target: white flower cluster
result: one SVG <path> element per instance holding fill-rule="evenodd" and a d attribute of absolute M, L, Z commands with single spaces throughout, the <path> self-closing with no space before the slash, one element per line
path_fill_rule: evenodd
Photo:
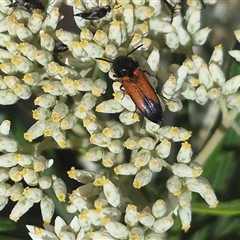
<path fill-rule="evenodd" d="M 53 159 L 46 159 L 45 156 L 20 153 L 19 144 L 13 139 L 9 137 L 10 125 L 10 121 L 5 120 L 0 126 L 0 134 L 1 144 L 0 148 L 1 152 L 0 161 L 0 210 L 4 208 L 10 200 L 16 203 L 9 216 L 11 220 L 16 221 L 36 203 L 40 203 L 41 212 L 44 223 L 49 224 L 54 213 L 55 208 L 53 200 L 48 196 L 43 191 L 52 188 L 59 201 L 65 201 L 67 190 L 64 182 L 59 178 L 53 175 L 51 177 L 44 174 L 44 171 L 50 168 L 53 163 Z"/>
<path fill-rule="evenodd" d="M 14 2 L 20 4 L 19 8 L 6 7 L 11 3 L 7 0 L 3 0 L 0 7 L 0 105 L 10 105 L 34 96 L 34 104 L 38 107 L 31 112 L 36 121 L 23 136 L 30 142 L 41 136 L 50 137 L 62 148 L 86 148 L 85 161 L 94 162 L 99 168 L 95 171 L 84 170 L 73 167 L 67 172 L 69 177 L 79 182 L 82 185 L 68 194 L 66 185 L 60 177 L 46 175 L 45 171 L 54 163 L 38 153 L 37 146 L 26 155 L 16 141 L 9 137 L 9 122 L 4 121 L 0 127 L 1 148 L 0 165 L 0 211 L 4 208 L 10 199 L 17 202 L 10 215 L 11 220 L 16 221 L 36 203 L 40 203 L 45 229 L 29 225 L 28 228 L 31 239 L 162 239 L 167 231 L 173 226 L 175 215 L 179 215 L 184 232 L 189 230 L 191 222 L 191 201 L 193 192 L 197 193 L 212 207 L 216 207 L 218 202 L 214 192 L 207 180 L 201 177 L 202 169 L 199 163 L 192 161 L 193 149 L 188 141 L 192 133 L 184 128 L 167 125 L 162 127 L 146 119 L 145 123 L 137 123 L 144 117 L 136 112 L 136 107 L 129 95 L 122 90 L 120 81 L 115 81 L 112 85 L 114 97 L 106 98 L 105 93 L 108 89 L 108 82 L 98 78 L 98 70 L 109 74 L 110 79 L 116 80 L 111 63 L 118 55 L 125 56 L 142 43 L 142 47 L 132 53 L 140 68 L 149 72 L 148 79 L 152 86 L 159 93 L 157 86 L 160 78 L 166 80 L 161 91 L 164 103 L 172 113 L 182 110 L 182 100 L 191 100 L 203 105 L 209 100 L 223 101 L 227 107 L 240 111 L 240 97 L 237 91 L 240 86 L 239 76 L 226 80 L 222 70 L 223 52 L 220 45 L 215 48 L 208 63 L 193 53 L 193 47 L 203 45 L 211 29 L 201 27 L 201 15 L 203 4 L 214 4 L 217 0 L 201 1 L 187 1 L 188 7 L 184 17 L 175 6 L 172 23 L 170 14 L 164 14 L 161 1 L 151 0 L 119 0 L 113 3 L 106 0 L 89 0 L 63 1 L 69 6 L 73 7 L 74 20 L 81 30 L 79 35 L 56 27 L 62 18 L 59 12 L 63 0 L 50 1 L 44 9 L 24 9 L 25 0 Z M 147 187 L 164 168 L 171 174 L 166 180 L 167 197 L 158 197 L 152 202 L 141 201 L 142 193 L 139 189 Z M 68 201 L 66 212 L 75 215 L 69 225 L 62 218 L 56 217 L 54 226 L 50 225 L 55 207 L 53 200 L 42 191 L 52 188 L 60 202 Z M 160 66 L 160 49 L 169 52 L 185 53 L 187 58 L 181 66 L 175 65 L 170 66 L 171 74 Z M 55 48 L 58 41 L 68 48 L 56 58 Z M 66 130 L 72 130 L 79 135 L 76 142 L 67 138 Z M 176 147 L 176 143 L 180 145 L 174 161 L 170 164 L 172 149 Z M 84 14 L 91 14 L 100 19 L 87 20 Z M 238 50 L 229 53 L 238 60 L 240 59 Z M 119 113 L 119 121 L 112 118 L 115 113 Z M 236 30 L 235 35 L 239 41 L 240 35 Z M 101 57 L 108 61 L 94 60 Z M 15 182 L 10 185 L 9 180 Z M 177 4 L 182 1 L 173 1 Z"/>
<path fill-rule="evenodd" d="M 206 104 L 208 100 L 217 100 L 222 99 L 225 101 L 228 108 L 234 108 L 239 111 L 240 110 L 239 106 L 238 97 L 236 93 L 240 85 L 240 76 L 235 76 L 230 79 L 226 81 L 224 74 L 221 69 L 221 66 L 223 58 L 223 53 L 221 45 L 218 45 L 214 50 L 210 59 L 209 64 L 206 64 L 202 58 L 196 55 L 192 56 L 192 59 L 187 59 L 177 70 L 174 74 L 175 76 L 171 75 L 162 88 L 162 95 L 168 99 L 176 98 L 174 97 L 181 95 L 186 99 L 192 100 L 202 105 Z M 176 69 L 176 66 L 173 67 Z"/>

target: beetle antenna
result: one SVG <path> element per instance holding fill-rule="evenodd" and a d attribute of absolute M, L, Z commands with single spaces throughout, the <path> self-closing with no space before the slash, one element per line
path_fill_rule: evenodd
<path fill-rule="evenodd" d="M 106 62 L 113 63 L 112 61 L 102 58 L 94 58 L 97 60 L 101 60 Z"/>
<path fill-rule="evenodd" d="M 135 48 L 130 52 L 125 56 L 128 56 L 138 49 L 139 48 L 143 46 L 143 44 L 140 45 Z"/>

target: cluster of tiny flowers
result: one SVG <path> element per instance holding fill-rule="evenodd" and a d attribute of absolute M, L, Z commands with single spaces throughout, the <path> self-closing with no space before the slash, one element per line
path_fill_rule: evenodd
<path fill-rule="evenodd" d="M 64 182 L 59 178 L 53 175 L 49 177 L 43 173 L 53 165 L 53 159 L 47 159 L 41 155 L 25 154 L 21 152 L 19 145 L 16 141 L 9 136 L 11 122 L 5 119 L 0 126 L 0 149 L 1 153 L 0 160 L 0 211 L 4 208 L 10 200 L 16 203 L 11 212 L 9 217 L 14 221 L 18 221 L 20 217 L 32 207 L 36 203 L 40 203 L 40 207 L 43 221 L 45 224 L 49 224 L 52 218 L 55 209 L 53 200 L 48 196 L 44 194 L 44 190 L 52 188 L 59 201 L 64 201 L 67 193 L 67 190 Z"/>
<path fill-rule="evenodd" d="M 221 70 L 221 66 L 223 58 L 222 46 L 218 44 L 215 48 L 209 61 L 209 63 L 205 63 L 201 57 L 194 55 L 190 58 L 185 61 L 182 66 L 172 66 L 176 70 L 174 74 L 170 76 L 163 86 L 162 91 L 163 96 L 169 99 L 177 98 L 179 103 L 180 101 L 178 97 L 182 96 L 186 99 L 194 101 L 201 105 L 207 104 L 208 100 L 216 101 L 223 100 L 228 108 L 235 109 L 239 112 L 240 108 L 239 94 L 235 92 L 237 92 L 240 86 L 240 75 L 235 76 L 230 79 L 226 80 L 223 71 Z M 240 54 L 234 50 L 229 52 L 237 59 L 237 56 L 234 54 Z"/>
<path fill-rule="evenodd" d="M 35 239 L 163 239 L 167 231 L 173 226 L 176 214 L 180 216 L 183 231 L 188 231 L 191 223 L 191 200 L 193 191 L 197 193 L 212 207 L 216 207 L 218 202 L 213 190 L 207 180 L 201 177 L 202 169 L 200 165 L 192 160 L 193 151 L 189 141 L 192 132 L 180 127 L 168 126 L 160 126 L 146 119 L 144 124 L 138 122 L 144 117 L 136 111 L 136 107 L 129 95 L 122 90 L 120 83 L 111 70 L 111 61 L 120 55 L 126 55 L 138 46 L 143 45 L 132 54 L 142 69 L 149 72 L 148 80 L 156 90 L 158 79 L 167 76 L 161 92 L 166 106 L 172 113 L 182 110 L 182 99 L 192 100 L 202 105 L 209 100 L 223 99 L 228 107 L 240 110 L 240 98 L 237 90 L 240 85 L 239 76 L 226 80 L 221 68 L 223 56 L 221 46 L 216 47 L 208 64 L 198 56 L 189 57 L 181 66 L 171 65 L 171 75 L 160 67 L 160 49 L 166 48 L 170 52 L 182 52 L 192 55 L 192 47 L 204 44 L 210 31 L 209 27 L 200 29 L 202 4 L 214 4 L 217 0 L 199 1 L 187 1 L 188 6 L 184 19 L 176 7 L 172 22 L 170 13 L 162 12 L 162 1 L 150 0 L 120 0 L 112 2 L 105 0 L 67 0 L 63 2 L 72 7 L 76 24 L 81 30 L 80 35 L 61 29 L 55 30 L 62 17 L 59 12 L 63 0 L 50 1 L 45 10 L 39 9 L 10 8 L 8 0 L 2 0 L 0 8 L 0 105 L 12 105 L 21 99 L 26 100 L 33 96 L 36 107 L 31 114 L 36 121 L 23 136 L 30 142 L 41 136 L 50 137 L 62 148 L 84 147 L 68 141 L 66 134 L 67 130 L 73 130 L 81 137 L 80 145 L 86 140 L 87 150 L 84 160 L 90 162 L 96 162 L 99 167 L 96 171 L 82 170 L 73 167 L 67 172 L 69 177 L 79 182 L 81 186 L 69 193 L 63 179 L 54 175 L 48 177 L 44 171 L 52 166 L 53 160 L 40 155 L 35 147 L 31 153 L 23 153 L 16 141 L 9 137 L 10 123 L 5 120 L 0 127 L 1 148 L 0 165 L 0 211 L 4 208 L 9 200 L 17 202 L 9 217 L 16 221 L 36 203 L 40 204 L 45 229 L 28 225 L 29 235 Z M 145 207 L 134 202 L 139 193 L 139 189 L 148 185 L 163 168 L 167 169 L 171 175 L 166 182 L 168 194 L 166 198 L 159 198 Z M 68 225 L 61 217 L 56 217 L 54 226 L 50 225 L 54 211 L 54 201 L 42 191 L 53 188 L 59 202 L 67 201 L 66 212 L 76 215 Z M 99 20 L 82 19 L 81 14 L 93 9 L 104 9 L 108 4 L 112 8 Z M 97 77 L 98 69 L 108 74 L 112 80 L 113 97 L 106 101 L 107 82 Z M 171 151 L 176 142 L 181 144 L 173 164 L 168 163 Z M 56 54 L 55 49 L 59 42 L 68 48 L 66 52 Z M 237 50 L 229 53 L 239 61 L 240 55 Z M 112 114 L 119 114 L 119 121 L 112 121 Z M 94 58 L 104 58 L 110 62 L 96 60 Z M 238 40 L 240 35 L 236 30 L 235 34 Z M 181 1 L 173 1 L 175 5 Z"/>

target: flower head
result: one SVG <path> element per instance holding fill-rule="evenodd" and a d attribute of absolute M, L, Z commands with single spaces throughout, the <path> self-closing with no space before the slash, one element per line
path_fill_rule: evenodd
<path fill-rule="evenodd" d="M 194 149 L 190 142 L 192 133 L 189 129 L 165 122 L 165 109 L 175 115 L 184 107 L 184 100 L 192 101 L 201 106 L 213 100 L 223 107 L 221 109 L 226 116 L 226 109 L 240 110 L 240 103 L 238 90 L 240 86 L 239 75 L 227 80 L 222 69 L 223 59 L 223 50 L 221 45 L 216 46 L 208 62 L 195 53 L 195 48 L 204 44 L 211 30 L 207 27 L 201 28 L 201 12 L 205 4 L 213 4 L 217 1 L 187 1 L 186 13 L 182 14 L 176 7 L 173 13 L 166 12 L 160 1 L 125 1 L 119 0 L 113 3 L 106 0 L 94 1 L 80 0 L 63 2 L 73 9 L 73 16 L 61 16 L 62 0 L 56 0 L 47 4 L 37 1 L 29 3 L 31 9 L 24 8 L 24 1 L 15 1 L 19 8 L 13 7 L 13 13 L 9 14 L 7 0 L 5 0 L 7 8 L 0 7 L 2 19 L 0 23 L 0 69 L 2 73 L 0 77 L 0 105 L 11 105 L 29 99 L 36 107 L 32 110 L 32 118 L 36 120 L 23 136 L 33 146 L 31 150 L 22 148 L 10 134 L 10 121 L 3 121 L 0 127 L 1 149 L 0 164 L 1 203 L 0 210 L 4 208 L 9 200 L 16 202 L 9 218 L 16 221 L 35 204 L 40 204 L 45 229 L 27 225 L 31 239 L 160 239 L 173 226 L 176 214 L 180 216 L 183 231 L 187 232 L 191 225 L 191 203 L 193 191 L 198 193 L 210 207 L 216 207 L 218 202 L 213 189 L 206 179 L 201 176 L 203 169 L 201 165 L 193 159 Z M 67 184 L 57 173 L 48 173 L 54 162 L 44 156 L 44 150 L 54 149 L 58 147 L 71 149 L 81 153 L 81 160 L 84 169 L 74 166 L 67 172 L 68 177 L 78 182 L 79 186 L 69 192 Z M 158 196 L 152 196 L 147 204 L 141 192 L 142 188 L 148 189 L 156 177 L 161 175 L 164 168 L 169 174 L 162 183 L 166 190 L 165 194 Z M 54 201 L 67 203 L 65 214 L 75 214 L 68 225 L 62 218 L 56 217 L 54 227 L 50 225 L 56 204 Z M 183 63 L 174 63 L 168 68 L 163 65 L 162 53 L 169 54 L 175 53 L 186 54 Z M 74 29 L 57 27 L 62 19 L 72 20 L 76 25 Z M 239 61 L 239 51 L 231 51 L 230 55 Z M 64 46 L 64 52 L 56 51 L 56 47 L 59 42 Z M 55 196 L 54 200 L 47 193 L 48 188 L 52 190 Z M 44 140 L 34 145 L 41 136 Z M 238 40 L 240 34 L 236 30 L 235 34 Z M 172 1 L 177 5 L 181 1 Z"/>

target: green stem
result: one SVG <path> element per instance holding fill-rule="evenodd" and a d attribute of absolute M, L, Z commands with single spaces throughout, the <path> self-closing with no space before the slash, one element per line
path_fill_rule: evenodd
<path fill-rule="evenodd" d="M 204 165 L 209 157 L 220 142 L 223 138 L 225 134 L 227 131 L 226 130 L 230 127 L 234 125 L 234 120 L 238 113 L 235 109 L 233 109 L 228 112 L 229 113 L 223 114 L 224 116 L 221 123 L 212 136 L 201 151 L 196 157 L 194 160 L 202 165 Z"/>

